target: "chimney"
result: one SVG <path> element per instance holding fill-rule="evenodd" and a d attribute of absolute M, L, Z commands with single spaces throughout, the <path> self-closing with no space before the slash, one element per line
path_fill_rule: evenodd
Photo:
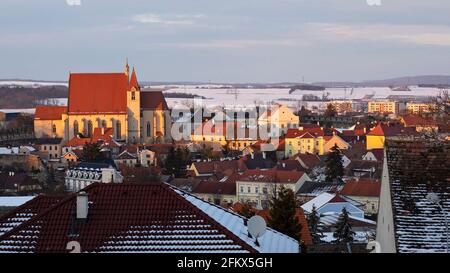
<path fill-rule="evenodd" d="M 284 168 L 286 168 L 286 163 L 284 161 L 282 164 L 283 169 Z"/>
<path fill-rule="evenodd" d="M 251 153 L 251 159 L 254 159 L 254 153 Z"/>
<path fill-rule="evenodd" d="M 266 152 L 263 152 L 262 155 L 263 155 L 263 159 L 266 159 Z"/>
<path fill-rule="evenodd" d="M 88 196 L 86 192 L 82 191 L 78 193 L 76 201 L 76 214 L 77 220 L 86 220 L 88 215 Z"/>

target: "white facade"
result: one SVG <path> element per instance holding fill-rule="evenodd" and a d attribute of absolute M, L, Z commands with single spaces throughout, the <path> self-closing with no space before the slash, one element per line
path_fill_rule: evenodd
<path fill-rule="evenodd" d="M 93 183 L 122 183 L 123 179 L 122 175 L 115 168 L 111 166 L 107 167 L 95 167 L 97 166 L 90 167 L 85 164 L 79 164 L 83 166 L 71 169 L 66 172 L 65 183 L 66 189 L 69 191 L 75 192 L 80 190 L 88 186 Z"/>

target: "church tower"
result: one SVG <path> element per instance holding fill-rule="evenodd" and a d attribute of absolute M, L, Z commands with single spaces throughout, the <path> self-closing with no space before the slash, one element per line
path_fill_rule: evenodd
<path fill-rule="evenodd" d="M 129 82 L 129 87 L 127 93 L 128 122 L 128 143 L 140 143 L 140 125 L 140 86 L 139 86 L 134 66 L 132 72 Z M 128 61 L 126 67 L 128 71 Z"/>

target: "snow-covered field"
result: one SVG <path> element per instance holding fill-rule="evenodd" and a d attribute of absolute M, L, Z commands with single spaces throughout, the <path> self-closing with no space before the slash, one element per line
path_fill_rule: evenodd
<path fill-rule="evenodd" d="M 411 91 L 393 91 L 389 88 L 353 88 L 353 92 L 351 88 L 331 88 L 324 91 L 307 91 L 309 90 L 296 91 L 289 95 L 289 88 L 277 89 L 236 89 L 237 93 L 228 89 L 208 88 L 197 88 L 194 86 L 187 86 L 168 89 L 164 92 L 188 93 L 206 97 L 203 103 L 210 105 L 223 105 L 227 106 L 232 105 L 242 105 L 280 103 L 294 107 L 298 105 L 298 101 L 302 100 L 303 95 L 314 95 L 320 97 L 324 94 L 329 93 L 329 98 L 337 100 L 352 99 L 361 99 L 368 95 L 372 95 L 376 99 L 382 99 L 392 95 L 403 96 L 434 96 L 439 93 L 439 89 L 435 88 L 428 88 L 410 87 Z M 170 107 L 193 99 L 179 98 L 166 98 Z M 322 104 L 322 102 L 308 102 L 308 106 Z"/>
<path fill-rule="evenodd" d="M 31 87 L 50 86 L 68 86 L 68 83 L 66 82 L 50 82 L 30 81 L 14 81 L 4 80 L 0 80 L 0 86 L 18 86 Z"/>

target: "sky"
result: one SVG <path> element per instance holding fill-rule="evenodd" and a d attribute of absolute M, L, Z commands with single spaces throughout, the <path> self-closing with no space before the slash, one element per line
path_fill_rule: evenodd
<path fill-rule="evenodd" d="M 450 75 L 450 0 L 201 0 L 1 0 L 0 5 L 0 79 L 14 78 L 44 80 L 67 80 L 70 72 L 122 72 L 127 57 L 130 65 L 135 67 L 140 81 L 190 81 L 239 83 L 250 82 L 283 82 L 354 81 L 383 79 L 401 76 L 428 75 Z"/>

